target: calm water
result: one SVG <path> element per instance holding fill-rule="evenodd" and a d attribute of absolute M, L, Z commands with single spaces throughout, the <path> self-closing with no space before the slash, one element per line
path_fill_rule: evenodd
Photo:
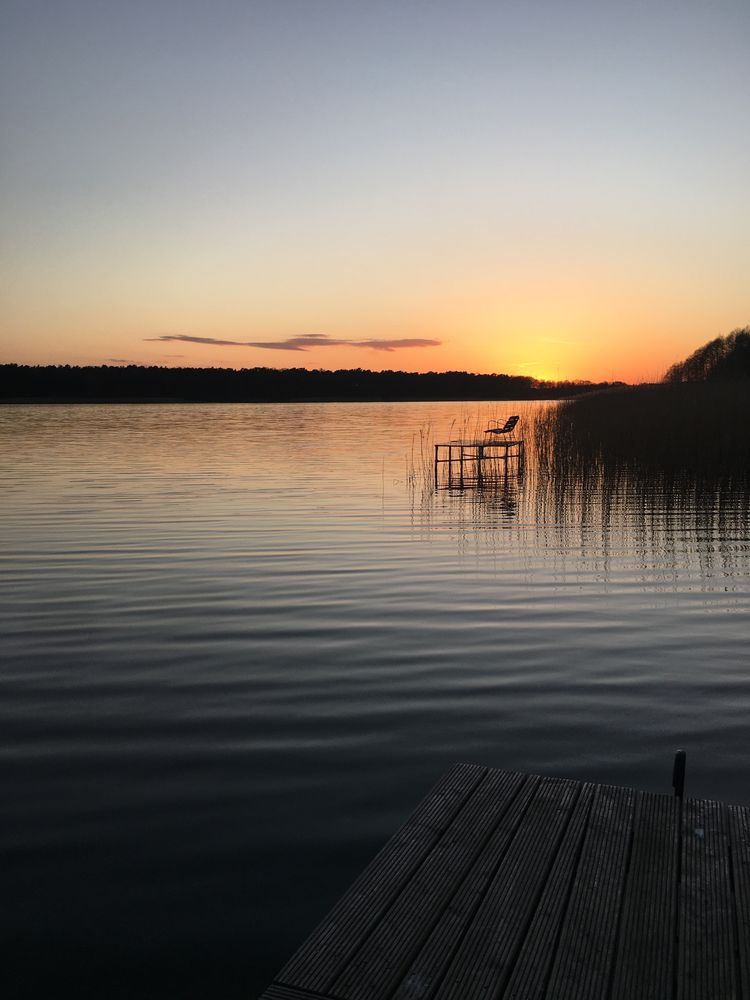
<path fill-rule="evenodd" d="M 750 531 L 745 496 L 658 495 L 628 484 L 607 495 L 549 494 L 537 484 L 532 455 L 525 474 L 486 490 L 431 491 L 420 472 L 420 429 L 448 438 L 462 422 L 483 427 L 526 404 L 313 404 L 301 405 L 0 407 L 0 492 L 2 496 L 0 726 L 4 800 L 1 849 L 5 996 L 253 997 L 448 764 L 457 760 L 668 790 L 673 749 L 688 748 L 688 793 L 749 802 Z"/>

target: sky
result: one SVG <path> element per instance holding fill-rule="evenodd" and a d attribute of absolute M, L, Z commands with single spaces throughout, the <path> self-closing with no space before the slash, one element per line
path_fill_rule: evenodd
<path fill-rule="evenodd" d="M 0 16 L 0 362 L 383 369 L 501 372 L 553 379 L 650 381 L 709 339 L 750 322 L 750 5 L 747 0 L 588 2 L 387 0 L 1 0 Z"/>

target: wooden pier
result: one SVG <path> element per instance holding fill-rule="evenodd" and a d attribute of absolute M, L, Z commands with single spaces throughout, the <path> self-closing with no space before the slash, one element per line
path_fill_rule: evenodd
<path fill-rule="evenodd" d="M 522 461 L 524 454 L 524 439 L 485 439 L 476 441 L 460 440 L 434 444 L 434 474 L 436 486 L 438 482 L 439 466 L 447 464 L 447 485 L 458 485 L 462 487 L 468 480 L 479 483 L 487 478 L 488 466 L 497 467 L 502 463 L 502 470 L 506 471 L 510 460 Z"/>
<path fill-rule="evenodd" d="M 282 970 L 260 1000 L 615 1000 L 750 1000 L 750 808 L 460 764 L 449 770 Z"/>

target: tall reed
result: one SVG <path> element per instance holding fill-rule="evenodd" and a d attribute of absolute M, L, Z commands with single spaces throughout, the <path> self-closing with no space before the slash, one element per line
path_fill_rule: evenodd
<path fill-rule="evenodd" d="M 750 478 L 750 380 L 726 382 L 663 384 L 614 389 L 582 396 L 540 413 L 535 423 L 534 434 L 540 472 L 554 478 L 589 477 L 605 473 L 609 478 L 618 471 L 629 474 L 687 477 L 696 480 L 721 478 L 746 481 Z"/>

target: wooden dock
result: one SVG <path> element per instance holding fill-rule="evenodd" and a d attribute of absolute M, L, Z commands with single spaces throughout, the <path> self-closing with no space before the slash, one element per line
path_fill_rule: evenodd
<path fill-rule="evenodd" d="M 477 441 L 459 440 L 434 444 L 434 475 L 436 486 L 439 481 L 439 467 L 443 465 L 447 466 L 447 485 L 456 485 L 463 486 L 466 479 L 479 483 L 498 468 L 507 471 L 509 461 L 514 460 L 521 462 L 524 456 L 524 441 L 520 439 L 486 439 Z"/>
<path fill-rule="evenodd" d="M 750 1000 L 750 808 L 461 764 L 452 766 L 282 970 L 260 1000 L 619 1000 Z"/>

